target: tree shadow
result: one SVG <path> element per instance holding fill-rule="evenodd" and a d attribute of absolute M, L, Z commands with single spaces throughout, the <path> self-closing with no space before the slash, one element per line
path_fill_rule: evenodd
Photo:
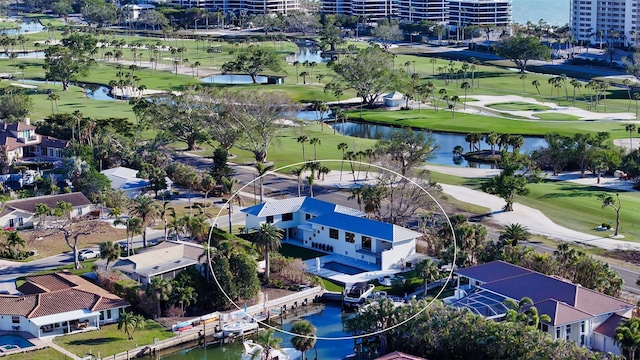
<path fill-rule="evenodd" d="M 74 340 L 69 342 L 69 345 L 79 346 L 80 345 L 101 345 L 117 341 L 121 341 L 122 339 L 121 338 L 111 337 L 108 337 L 104 338 L 99 338 L 80 340 Z"/>

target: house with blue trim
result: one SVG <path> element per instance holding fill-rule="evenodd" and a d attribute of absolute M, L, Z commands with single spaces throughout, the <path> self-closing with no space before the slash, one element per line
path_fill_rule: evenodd
<path fill-rule="evenodd" d="M 297 197 L 287 199 L 270 201 L 241 210 L 246 214 L 245 222 L 247 230 L 256 228 L 262 223 L 273 223 L 283 230 L 285 241 L 298 245 L 311 248 L 331 254 L 336 254 L 378 265 L 381 270 L 404 267 L 407 260 L 416 254 L 416 239 L 423 234 L 396 225 L 365 218 L 365 213 L 358 210 L 308 197 Z"/>

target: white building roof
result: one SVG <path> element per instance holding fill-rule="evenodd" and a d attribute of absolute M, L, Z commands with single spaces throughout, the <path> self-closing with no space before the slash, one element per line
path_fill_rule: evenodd
<path fill-rule="evenodd" d="M 358 217 L 362 217 L 367 214 L 356 209 L 319 200 L 309 197 L 297 197 L 271 201 L 241 210 L 242 212 L 253 215 L 257 217 L 264 217 L 296 212 L 302 212 L 318 216 L 334 212 Z"/>
<path fill-rule="evenodd" d="M 100 315 L 100 312 L 93 312 L 87 309 L 80 309 L 82 310 L 77 310 L 60 313 L 38 317 L 32 318 L 29 320 L 37 326 L 47 325 L 50 324 L 90 317 L 96 317 Z"/>
<path fill-rule="evenodd" d="M 393 91 L 393 92 L 387 94 L 382 97 L 386 100 L 402 100 L 404 97 L 405 96 L 401 93 L 397 91 Z"/>

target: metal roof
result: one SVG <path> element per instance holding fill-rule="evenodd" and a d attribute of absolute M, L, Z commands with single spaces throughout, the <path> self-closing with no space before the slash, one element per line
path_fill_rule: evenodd
<path fill-rule="evenodd" d="M 340 229 L 377 238 L 394 242 L 412 239 L 421 236 L 422 234 L 396 225 L 369 219 L 351 216 L 339 213 L 332 213 L 307 220 L 308 222 Z"/>

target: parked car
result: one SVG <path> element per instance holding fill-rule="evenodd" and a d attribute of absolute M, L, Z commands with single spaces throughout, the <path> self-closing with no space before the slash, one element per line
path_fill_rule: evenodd
<path fill-rule="evenodd" d="M 88 259 L 96 258 L 100 256 L 100 252 L 98 250 L 86 249 L 82 249 L 84 250 L 80 250 L 78 254 L 78 258 L 80 261 L 84 261 Z"/>

